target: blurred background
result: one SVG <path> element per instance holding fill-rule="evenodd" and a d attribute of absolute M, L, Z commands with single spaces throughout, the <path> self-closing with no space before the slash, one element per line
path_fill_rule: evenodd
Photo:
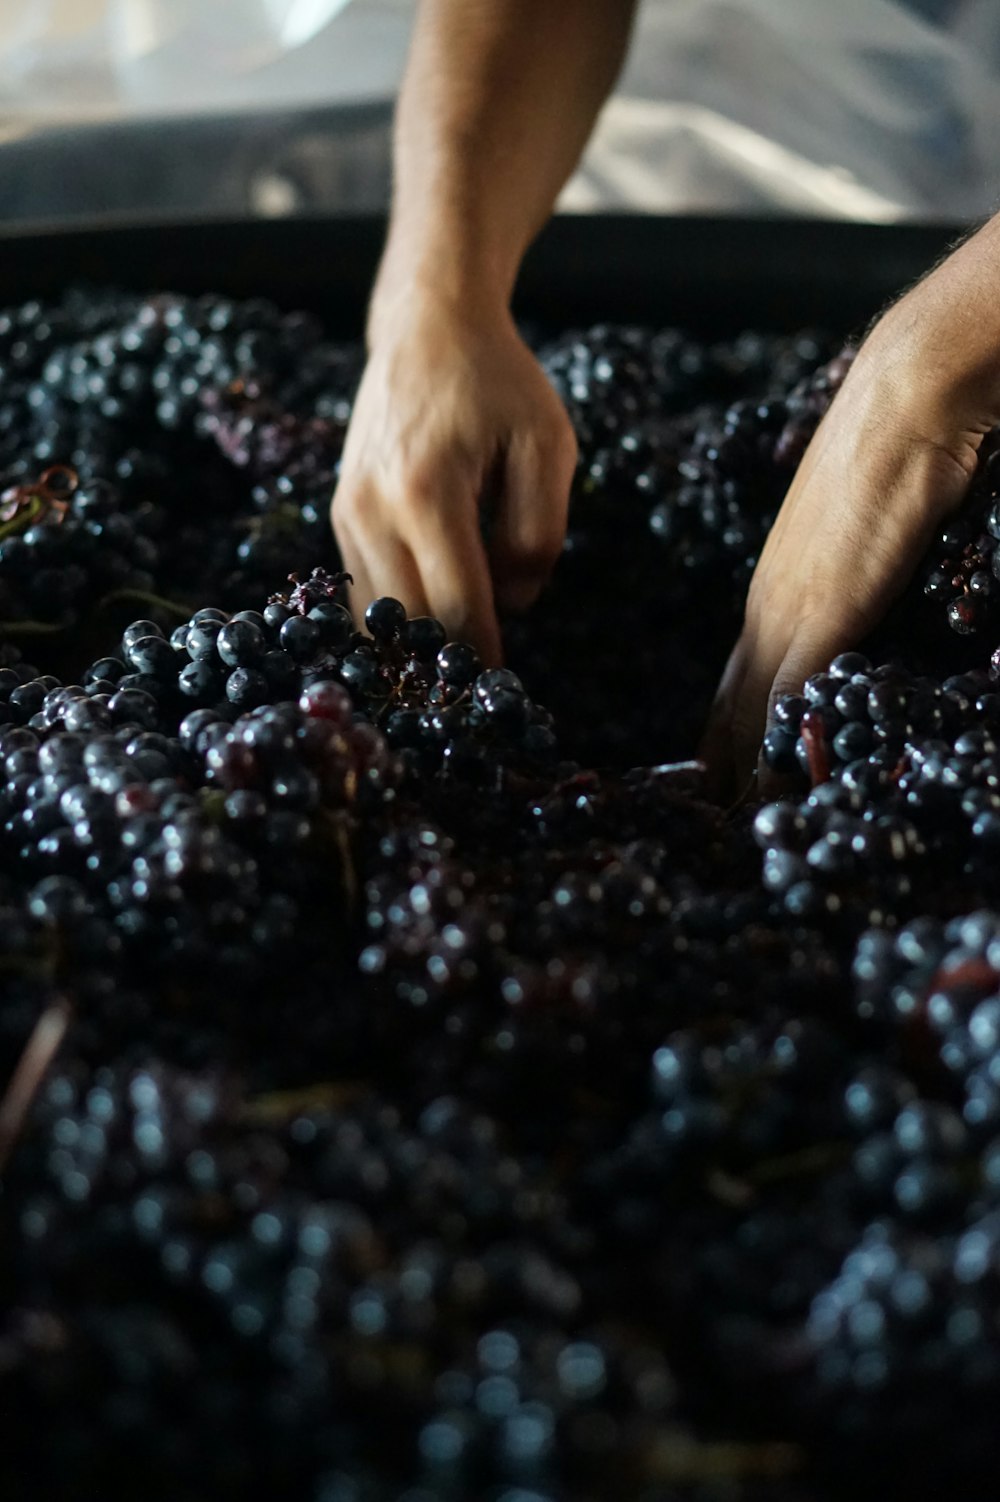
<path fill-rule="evenodd" d="M 0 219 L 9 222 L 70 219 L 355 213 L 385 209 L 389 197 L 389 128 L 417 0 L 0 0 Z M 583 162 L 560 200 L 564 210 L 795 214 L 874 221 L 971 219 L 991 212 L 1000 197 L 1000 7 L 995 0 L 644 0 L 630 59 Z"/>

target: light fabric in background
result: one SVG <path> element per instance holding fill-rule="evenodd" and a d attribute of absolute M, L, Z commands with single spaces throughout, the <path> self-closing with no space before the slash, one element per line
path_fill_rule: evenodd
<path fill-rule="evenodd" d="M 564 205 L 579 209 L 615 205 L 656 210 L 768 210 L 862 219 L 969 218 L 987 214 L 1000 200 L 1000 4 L 995 0 L 655 0 L 641 10 L 629 64 Z"/>
<path fill-rule="evenodd" d="M 0 0 L 0 218 L 86 217 L 90 214 L 348 212 L 384 208 L 389 192 L 389 126 L 415 9 L 413 0 Z M 560 205 L 573 210 L 634 209 L 662 212 L 780 212 L 875 220 L 976 218 L 994 209 L 1000 196 L 1000 0 L 645 0 L 624 76 Z"/>

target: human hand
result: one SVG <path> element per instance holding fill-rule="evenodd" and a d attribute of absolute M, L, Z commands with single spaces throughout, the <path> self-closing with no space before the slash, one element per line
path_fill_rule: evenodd
<path fill-rule="evenodd" d="M 724 671 L 702 749 L 722 796 L 739 795 L 753 775 L 766 722 L 778 696 L 799 691 L 805 679 L 843 650 L 854 647 L 877 623 L 908 582 L 941 520 L 959 506 L 974 472 L 979 445 L 1000 414 L 1000 343 L 995 312 L 983 317 L 982 290 L 1000 286 L 995 248 L 981 245 L 983 231 L 892 307 L 870 333 L 807 449 L 761 555 L 749 591 L 743 629 Z"/>
<path fill-rule="evenodd" d="M 496 609 L 523 610 L 537 597 L 562 549 L 577 446 L 568 415 L 503 305 L 461 306 L 418 291 L 381 306 L 373 327 L 370 352 L 347 437 L 331 516 L 346 567 L 354 578 L 353 600 L 358 614 L 379 594 L 400 598 L 410 615 L 430 613 L 442 620 L 451 636 L 471 641 L 486 664 L 498 664 L 502 655 Z M 489 553 L 484 545 L 479 515 L 484 504 L 490 508 Z"/>

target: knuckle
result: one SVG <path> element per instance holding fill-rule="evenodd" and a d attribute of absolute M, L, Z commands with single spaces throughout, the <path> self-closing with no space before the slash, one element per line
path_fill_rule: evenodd
<path fill-rule="evenodd" d="M 331 502 L 331 514 L 334 526 L 346 530 L 355 530 L 363 515 L 365 508 L 363 487 L 355 483 L 341 480 L 335 491 Z"/>
<path fill-rule="evenodd" d="M 405 474 L 400 485 L 394 492 L 396 508 L 416 517 L 424 516 L 437 510 L 440 506 L 441 488 L 437 471 L 431 466 L 421 467 Z"/>
<path fill-rule="evenodd" d="M 442 455 L 433 454 L 423 458 L 414 460 L 401 467 L 398 479 L 387 491 L 393 508 L 413 516 L 421 516 L 440 511 L 446 493 L 449 489 L 449 464 Z"/>

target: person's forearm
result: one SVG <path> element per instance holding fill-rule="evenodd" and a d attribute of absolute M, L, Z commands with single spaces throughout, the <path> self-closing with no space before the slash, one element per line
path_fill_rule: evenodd
<path fill-rule="evenodd" d="M 998 213 L 966 240 L 912 290 L 891 306 L 872 330 L 871 344 L 884 365 L 894 361 L 905 369 L 907 381 L 924 412 L 937 415 L 944 443 L 951 439 L 952 413 L 960 409 L 965 424 L 980 437 L 1000 419 L 1000 217 Z"/>
<path fill-rule="evenodd" d="M 420 285 L 463 303 L 507 301 L 527 245 L 547 219 L 559 191 L 578 160 L 598 112 L 612 86 L 624 55 L 635 3 L 626 0 L 422 0 L 397 114 L 394 153 L 394 195 L 389 239 L 373 302 L 370 335 L 386 305 Z"/>

